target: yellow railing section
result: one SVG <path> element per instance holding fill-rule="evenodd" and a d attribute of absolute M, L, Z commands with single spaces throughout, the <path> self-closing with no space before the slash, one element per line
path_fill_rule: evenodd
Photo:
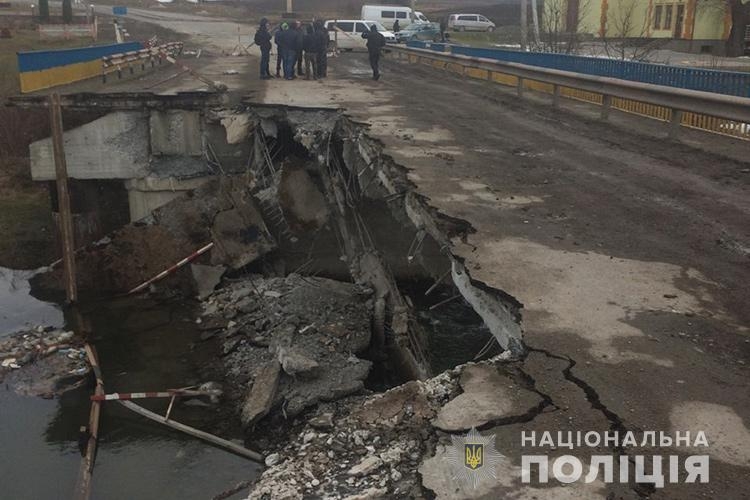
<path fill-rule="evenodd" d="M 490 81 L 503 85 L 516 87 L 518 83 L 518 77 L 512 75 L 471 66 L 458 62 L 447 62 L 422 55 L 408 54 L 409 63 L 418 63 L 481 80 Z M 682 114 L 681 125 L 686 127 L 746 140 L 750 140 L 750 124 L 733 121 L 696 113 L 686 112 Z M 618 110 L 666 122 L 671 120 L 672 112 L 670 108 L 650 104 L 635 100 L 612 97 L 611 102 L 611 107 Z M 602 106 L 604 95 L 567 87 L 560 87 L 560 96 Z M 523 85 L 524 89 L 550 94 L 554 93 L 554 86 L 548 83 L 525 79 Z"/>

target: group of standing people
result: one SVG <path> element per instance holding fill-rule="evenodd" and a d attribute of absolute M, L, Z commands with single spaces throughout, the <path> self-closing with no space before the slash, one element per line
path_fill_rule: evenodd
<path fill-rule="evenodd" d="M 276 78 L 281 77 L 282 68 L 284 79 L 291 80 L 303 76 L 307 79 L 315 79 L 327 77 L 327 50 L 329 39 L 328 33 L 322 21 L 317 21 L 304 27 L 298 20 L 291 23 L 284 22 L 279 25 L 273 35 L 269 29 L 267 19 L 263 18 L 255 35 L 254 43 L 261 49 L 260 79 L 269 79 L 273 78 L 270 71 L 270 54 L 273 40 L 277 47 Z"/>
<path fill-rule="evenodd" d="M 261 50 L 260 73 L 260 78 L 265 80 L 274 78 L 270 71 L 270 54 L 273 40 L 277 47 L 276 78 L 281 77 L 282 67 L 285 80 L 292 80 L 302 76 L 309 80 L 327 77 L 327 52 L 329 41 L 329 35 L 327 29 L 322 21 L 316 21 L 304 27 L 298 20 L 291 23 L 283 22 L 277 27 L 273 35 L 268 25 L 268 19 L 262 18 L 254 38 L 254 42 Z M 382 48 L 386 46 L 386 40 L 373 23 L 370 29 L 362 34 L 362 38 L 367 40 L 366 44 L 374 80 L 380 80 L 379 63 Z"/>

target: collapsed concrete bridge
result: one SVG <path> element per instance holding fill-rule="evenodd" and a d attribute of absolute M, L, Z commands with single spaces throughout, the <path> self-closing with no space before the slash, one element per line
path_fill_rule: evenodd
<path fill-rule="evenodd" d="M 414 303 L 402 293 L 402 283 L 419 281 L 430 284 L 428 293 L 438 287 L 453 289 L 445 303 L 461 298 L 475 312 L 504 351 L 513 358 L 524 355 L 519 313 L 521 305 L 510 296 L 473 280 L 461 261 L 451 253 L 451 239 L 473 231 L 467 223 L 438 214 L 414 190 L 404 168 L 383 153 L 381 144 L 367 136 L 366 129 L 334 109 L 305 109 L 247 103 L 229 109 L 208 93 L 186 103 L 185 96 L 113 95 L 102 96 L 97 107 L 104 115 L 64 134 L 70 177 L 83 193 L 93 193 L 78 214 L 79 235 L 89 235 L 79 246 L 103 235 L 94 230 L 115 229 L 102 245 L 79 252 L 78 282 L 85 288 L 124 292 L 212 240 L 216 244 L 204 262 L 236 273 L 251 272 L 283 276 L 294 270 L 302 274 L 319 275 L 365 284 L 374 290 L 373 343 L 385 352 L 401 379 L 425 378 L 431 373 L 427 335 L 417 319 Z M 37 181 L 51 181 L 55 175 L 49 139 L 31 144 L 32 176 Z M 121 200 L 113 205 L 130 223 L 118 229 L 101 225 L 101 207 L 114 198 Z M 36 279 L 39 286 L 54 286 L 59 276 L 51 274 Z M 77 97 L 67 97 L 70 108 L 76 108 Z"/>

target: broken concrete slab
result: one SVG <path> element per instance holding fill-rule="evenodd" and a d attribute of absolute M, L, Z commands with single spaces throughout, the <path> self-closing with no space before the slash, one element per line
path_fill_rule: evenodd
<path fill-rule="evenodd" d="M 267 253 L 275 247 L 275 243 L 271 237 L 259 212 L 249 205 L 242 209 L 236 208 L 221 212 L 216 215 L 210 230 L 212 238 L 215 244 L 215 249 L 212 253 L 211 260 L 213 264 L 223 263 L 234 269 L 239 269 Z"/>
<path fill-rule="evenodd" d="M 434 417 L 435 413 L 422 386 L 417 381 L 411 381 L 378 395 L 374 395 L 359 408 L 353 411 L 352 416 L 363 424 L 372 424 L 376 422 L 387 422 L 391 425 L 397 425 L 405 419 L 417 420 L 425 423 Z"/>
<path fill-rule="evenodd" d="M 262 366 L 258 371 L 255 380 L 242 408 L 241 418 L 243 425 L 250 426 L 260 419 L 267 415 L 271 408 L 275 397 L 281 372 L 281 365 L 275 360 L 271 360 Z"/>
<path fill-rule="evenodd" d="M 191 264 L 191 271 L 196 288 L 197 296 L 200 300 L 207 298 L 215 289 L 221 281 L 222 277 L 226 271 L 226 267 L 221 265 L 217 266 L 209 266 L 198 264 Z"/>
<path fill-rule="evenodd" d="M 279 201 L 284 211 L 285 218 L 292 228 L 298 230 L 315 230 L 323 226 L 328 221 L 329 213 L 325 197 L 301 162 L 293 159 L 282 164 L 282 174 L 279 182 L 278 191 Z"/>
<path fill-rule="evenodd" d="M 523 415 L 530 409 L 536 407 L 543 400 L 538 394 L 522 387 L 518 382 L 492 365 L 468 365 L 462 371 L 459 382 L 464 392 L 442 406 L 432 425 L 446 432 L 454 432 L 481 427 L 489 423 L 500 419 Z"/>
<path fill-rule="evenodd" d="M 249 138 L 251 131 L 254 127 L 254 123 L 249 114 L 245 113 L 241 114 L 233 114 L 221 119 L 220 123 L 225 128 L 226 134 L 226 142 L 233 145 L 241 143 Z"/>

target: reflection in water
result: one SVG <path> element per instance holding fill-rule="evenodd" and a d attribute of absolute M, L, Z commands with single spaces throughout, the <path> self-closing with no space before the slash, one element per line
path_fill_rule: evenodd
<path fill-rule="evenodd" d="M 252 478 L 259 471 L 256 464 L 145 419 L 114 403 L 105 403 L 100 423 L 100 439 L 93 479 L 92 498 L 112 500 L 125 499 L 208 499 L 239 481 Z M 148 391 L 187 386 L 207 380 L 206 365 L 216 354 L 212 345 L 198 342 L 199 334 L 192 319 L 192 304 L 176 301 L 161 303 L 146 299 L 118 299 L 83 308 L 91 327 L 101 362 L 107 392 Z M 0 498 L 27 499 L 71 498 L 81 461 L 77 445 L 79 426 L 88 422 L 90 386 L 67 393 L 55 401 L 19 397 L 0 388 Z M 172 413 L 174 419 L 230 439 L 241 437 L 240 429 L 228 427 L 226 422 L 235 421 L 213 407 L 208 408 L 179 405 Z M 153 400 L 143 405 L 163 415 L 168 400 Z"/>
<path fill-rule="evenodd" d="M 33 328 L 39 325 L 58 327 L 62 326 L 63 320 L 62 312 L 57 305 L 41 301 L 31 296 L 29 280 L 38 271 L 20 270 L 14 270 L 0 267 L 0 336 L 15 332 L 25 328 Z"/>

